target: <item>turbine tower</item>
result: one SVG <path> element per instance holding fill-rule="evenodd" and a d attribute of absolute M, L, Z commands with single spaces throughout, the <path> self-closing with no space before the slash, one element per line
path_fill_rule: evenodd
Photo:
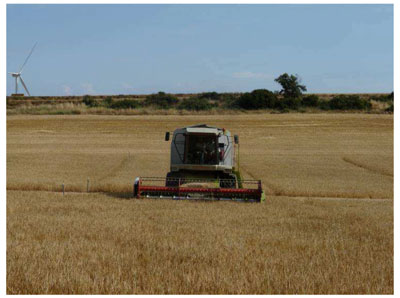
<path fill-rule="evenodd" d="M 24 82 L 21 75 L 22 71 L 28 60 L 33 52 L 33 51 L 37 44 L 37 41 L 32 48 L 24 63 L 23 64 L 20 69 L 19 72 L 9 72 L 15 79 L 15 94 L 18 94 L 18 79 L 19 79 L 28 95 L 30 96 L 30 94 L 27 87 Z"/>

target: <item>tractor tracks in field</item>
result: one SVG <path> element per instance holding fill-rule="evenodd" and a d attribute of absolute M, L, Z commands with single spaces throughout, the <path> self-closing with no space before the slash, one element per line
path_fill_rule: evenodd
<path fill-rule="evenodd" d="M 262 184 L 265 185 L 272 194 L 273 195 L 279 195 L 279 193 L 273 185 L 264 181 L 262 181 Z M 248 170 L 242 166 L 241 166 L 240 170 L 247 174 L 249 176 L 253 179 L 256 180 L 260 180 Z"/>
<path fill-rule="evenodd" d="M 391 198 L 363 197 L 330 196 L 318 195 L 301 195 L 287 194 L 281 193 L 283 194 L 271 194 L 267 195 L 267 201 L 269 197 L 290 199 L 297 200 L 309 200 L 348 201 L 369 201 L 373 202 L 380 201 L 385 202 L 394 200 Z M 65 194 L 93 194 L 105 194 L 112 197 L 121 198 L 132 198 L 131 194 L 132 194 L 130 187 L 125 187 L 118 190 L 111 189 L 106 185 L 103 187 L 98 185 L 95 189 L 91 189 L 89 193 L 81 187 L 76 186 L 72 185 L 68 185 L 66 189 Z M 6 186 L 6 191 L 38 192 L 55 193 L 62 195 L 63 193 L 60 187 L 48 187 L 40 185 L 32 185 L 28 187 Z"/>
<path fill-rule="evenodd" d="M 393 198 L 382 197 L 384 198 L 374 197 L 368 193 L 360 194 L 354 194 L 350 193 L 344 194 L 337 194 L 330 192 L 316 192 L 312 193 L 297 191 L 294 192 L 281 190 L 276 186 L 263 180 L 262 184 L 266 191 L 265 192 L 267 196 L 276 197 L 284 197 L 292 199 L 305 199 L 328 200 L 362 200 L 369 201 L 367 200 L 376 201 L 393 201 Z M 259 180 L 252 172 L 242 166 L 241 171 L 249 176 L 255 180 Z M 393 178 L 393 175 L 388 174 L 384 173 L 377 173 L 380 174 Z M 375 171 L 363 168 L 363 169 L 375 172 Z"/>
<path fill-rule="evenodd" d="M 98 179 L 99 182 L 103 182 L 104 180 L 113 178 L 117 176 L 117 174 L 131 163 L 135 160 L 134 159 L 133 155 L 129 154 L 127 156 L 123 157 L 123 159 L 114 167 L 105 175 L 104 175 Z"/>
<path fill-rule="evenodd" d="M 392 173 L 389 173 L 383 170 L 372 167 L 353 160 L 347 157 L 344 157 L 341 159 L 345 162 L 354 166 L 373 173 L 375 174 L 379 174 L 388 177 L 392 178 L 394 177 Z"/>
<path fill-rule="evenodd" d="M 294 192 L 286 191 L 279 189 L 279 187 L 264 180 L 262 181 L 267 197 L 279 197 L 297 200 L 311 199 L 322 200 L 347 200 L 380 201 L 393 201 L 393 199 L 384 197 L 381 198 L 367 193 L 348 194 L 350 193 L 337 194 L 328 192 L 317 192 L 311 193 L 298 191 Z M 131 185 L 116 185 L 108 183 L 112 179 L 120 174 L 126 167 L 131 166 L 134 161 L 134 155 L 128 155 L 123 157 L 115 167 L 110 168 L 109 172 L 101 177 L 97 181 L 96 185 L 91 186 L 90 193 L 105 193 L 109 194 L 116 193 L 128 193 L 131 189 Z M 57 192 L 62 192 L 61 185 L 47 185 L 40 183 L 37 184 L 33 183 L 22 184 L 18 183 L 13 184 L 8 183 L 6 189 L 10 191 L 34 191 Z M 382 173 L 368 167 L 359 164 L 347 158 L 343 158 L 344 161 L 353 165 L 377 174 L 381 174 L 385 176 L 393 178 L 393 175 L 384 172 Z M 79 185 L 68 185 L 65 186 L 66 192 L 73 193 L 87 193 L 85 186 Z M 259 180 L 258 177 L 249 170 L 242 166 L 241 171 L 247 176 L 255 180 Z M 102 182 L 101 185 L 97 183 Z"/>
<path fill-rule="evenodd" d="M 281 195 L 283 196 L 274 196 L 277 197 L 284 197 L 296 200 L 305 201 L 303 200 L 307 200 L 336 201 L 352 201 L 356 202 L 357 201 L 374 202 L 379 201 L 384 202 L 393 201 L 393 199 L 389 198 L 358 198 L 338 197 L 328 197 L 308 196 L 287 196 Z"/>

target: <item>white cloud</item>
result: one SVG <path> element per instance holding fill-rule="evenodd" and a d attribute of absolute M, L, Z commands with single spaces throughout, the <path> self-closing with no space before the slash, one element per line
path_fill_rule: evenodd
<path fill-rule="evenodd" d="M 64 94 L 68 96 L 71 95 L 72 91 L 72 88 L 69 86 L 65 85 L 61 86 L 63 87 Z"/>
<path fill-rule="evenodd" d="M 242 72 L 236 72 L 232 73 L 232 77 L 241 79 L 246 78 L 257 78 L 268 79 L 273 78 L 273 76 L 269 74 L 253 72 L 249 71 L 244 71 Z"/>
<path fill-rule="evenodd" d="M 81 86 L 83 90 L 83 93 L 86 94 L 94 94 L 95 92 L 95 91 L 92 84 L 90 83 L 82 83 Z"/>

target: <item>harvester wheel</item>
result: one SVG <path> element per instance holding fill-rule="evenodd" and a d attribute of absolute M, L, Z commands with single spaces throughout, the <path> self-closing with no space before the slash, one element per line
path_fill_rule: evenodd
<path fill-rule="evenodd" d="M 219 177 L 219 178 L 223 180 L 220 181 L 220 187 L 223 188 L 236 188 L 236 179 L 237 181 L 236 175 L 232 174 L 227 174 Z"/>
<path fill-rule="evenodd" d="M 138 193 L 139 195 L 138 191 L 140 180 L 140 179 L 141 178 L 137 177 L 134 182 L 133 195 L 134 197 L 138 197 Z"/>

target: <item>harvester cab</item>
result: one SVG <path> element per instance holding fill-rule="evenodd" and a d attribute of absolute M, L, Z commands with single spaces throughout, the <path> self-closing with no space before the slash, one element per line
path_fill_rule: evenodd
<path fill-rule="evenodd" d="M 170 138 L 170 132 L 166 132 L 165 141 L 171 140 L 170 171 L 165 178 L 149 177 L 137 177 L 134 186 L 134 196 L 143 197 L 185 199 L 222 200 L 259 201 L 263 200 L 263 194 L 260 181 L 254 180 L 242 180 L 239 170 L 239 139 L 237 135 L 232 137 L 228 130 L 202 124 L 176 129 Z"/>

